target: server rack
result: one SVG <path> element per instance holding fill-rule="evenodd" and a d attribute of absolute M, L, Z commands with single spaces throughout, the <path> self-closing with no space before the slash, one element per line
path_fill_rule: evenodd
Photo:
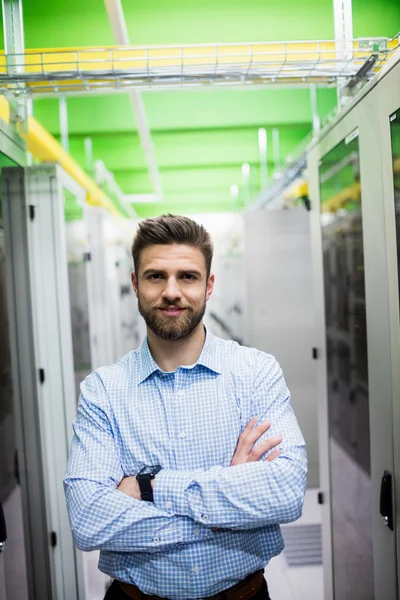
<path fill-rule="evenodd" d="M 383 598 L 390 600 L 398 598 L 399 554 L 399 482 L 400 384 L 399 375 L 400 351 L 399 304 L 398 285 L 399 281 L 390 125 L 390 118 L 400 106 L 400 57 L 398 53 L 385 70 L 373 79 L 345 111 L 313 141 L 308 151 L 308 170 L 310 187 L 315 309 L 317 324 L 315 339 L 319 352 L 318 373 L 321 485 L 324 500 L 323 519 L 325 599 L 347 600 Z M 337 172 L 336 188 L 326 190 L 327 173 L 331 174 Z M 321 215 L 321 208 L 328 199 L 335 212 L 331 216 Z M 347 172 L 354 150 L 357 156 L 357 167 L 350 167 L 352 180 Z M 392 523 L 388 514 L 390 501 L 393 507 Z"/>

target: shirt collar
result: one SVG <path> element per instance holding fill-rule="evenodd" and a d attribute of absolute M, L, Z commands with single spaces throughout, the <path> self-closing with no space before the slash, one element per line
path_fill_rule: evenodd
<path fill-rule="evenodd" d="M 218 346 L 216 338 L 207 327 L 205 327 L 206 337 L 202 352 L 193 367 L 199 364 L 217 373 L 221 373 L 221 360 L 218 350 Z M 156 371 L 161 371 L 159 367 L 152 357 L 148 343 L 147 335 L 142 344 L 140 351 L 141 363 L 139 383 L 141 383 Z"/>

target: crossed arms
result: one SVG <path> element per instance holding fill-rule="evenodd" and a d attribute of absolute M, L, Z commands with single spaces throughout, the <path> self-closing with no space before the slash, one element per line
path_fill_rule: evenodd
<path fill-rule="evenodd" d="M 200 541 L 215 535 L 215 529 L 245 530 L 295 520 L 300 517 L 306 482 L 306 462 L 304 442 L 291 407 L 289 395 L 279 365 L 269 362 L 260 366 L 252 397 L 252 412 L 258 416 L 250 421 L 240 437 L 230 467 L 216 466 L 207 470 L 176 471 L 165 469 L 156 476 L 154 487 L 154 504 L 140 501 L 136 481 L 133 477 L 126 478 L 121 466 L 107 414 L 107 394 L 99 375 L 95 373 L 83 383 L 69 462 L 64 484 L 71 525 L 76 544 L 82 550 L 87 551 L 95 549 L 124 552 L 156 552 L 168 550 L 178 544 Z M 272 426 L 267 423 L 267 415 L 273 413 Z M 273 401 L 266 407 L 267 394 Z M 276 437 L 278 427 L 281 437 Z M 253 428 L 257 420 L 260 424 Z"/>

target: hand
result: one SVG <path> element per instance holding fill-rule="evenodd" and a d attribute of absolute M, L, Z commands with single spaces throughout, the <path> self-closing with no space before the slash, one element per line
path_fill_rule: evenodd
<path fill-rule="evenodd" d="M 135 476 L 130 476 L 128 477 L 124 477 L 116 489 L 137 500 L 141 500 L 141 495 L 139 485 L 137 481 Z"/>
<path fill-rule="evenodd" d="M 256 447 L 254 447 L 255 442 L 270 428 L 271 424 L 267 421 L 253 428 L 259 417 L 254 417 L 248 424 L 240 436 L 230 466 L 234 466 L 248 462 L 255 462 L 259 460 L 264 453 L 278 445 L 282 440 L 282 436 L 278 435 L 266 439 Z M 278 457 L 280 453 L 280 449 L 276 449 L 265 459 L 270 462 Z"/>
<path fill-rule="evenodd" d="M 248 424 L 242 433 L 239 437 L 238 443 L 230 466 L 241 464 L 248 462 L 255 462 L 259 460 L 264 453 L 278 445 L 282 440 L 282 436 L 278 435 L 269 438 L 265 440 L 254 449 L 255 442 L 270 428 L 271 424 L 267 421 L 252 429 L 259 417 L 254 417 Z M 278 457 L 280 453 L 280 449 L 276 449 L 265 459 L 270 462 Z M 211 527 L 212 532 L 218 531 L 224 529 L 217 527 Z"/>

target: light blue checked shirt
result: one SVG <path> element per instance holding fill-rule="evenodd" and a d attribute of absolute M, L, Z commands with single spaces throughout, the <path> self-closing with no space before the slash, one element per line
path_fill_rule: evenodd
<path fill-rule="evenodd" d="M 271 558 L 281 552 L 284 546 L 279 524 L 295 520 L 301 515 L 306 483 L 306 461 L 305 444 L 290 404 L 290 396 L 279 365 L 271 355 L 215 337 L 207 329 L 205 345 L 195 365 L 179 367 L 175 372 L 164 373 L 153 360 L 146 339 L 140 349 L 131 352 L 111 366 L 98 369 L 83 381 L 68 467 L 64 484 L 72 529 L 77 547 L 85 551 L 100 549 L 99 569 L 118 580 L 135 584 L 145 593 L 177 600 L 208 597 L 234 585 L 254 571 L 264 568 Z M 281 455 L 272 462 L 261 461 L 229 467 L 239 436 L 248 422 L 255 416 L 273 423 L 266 435 L 282 434 Z M 163 470 L 155 477 L 154 504 L 133 499 L 116 489 L 122 478 L 137 474 L 143 466 L 160 464 Z"/>

